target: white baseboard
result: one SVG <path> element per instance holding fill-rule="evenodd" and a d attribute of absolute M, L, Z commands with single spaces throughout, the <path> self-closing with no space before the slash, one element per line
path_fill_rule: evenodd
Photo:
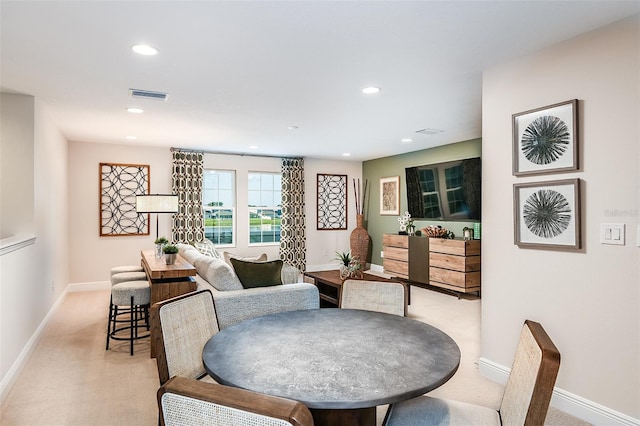
<path fill-rule="evenodd" d="M 25 345 L 20 353 L 7 372 L 0 383 L 0 404 L 3 402 L 14 384 L 40 339 L 44 330 L 53 316 L 57 311 L 66 297 L 68 290 L 68 286 L 55 302 L 34 333 Z"/>
<path fill-rule="evenodd" d="M 370 266 L 369 267 L 372 272 L 383 273 L 384 273 L 384 269 L 383 266 L 375 264 L 370 264 Z"/>
<path fill-rule="evenodd" d="M 594 425 L 613 426 L 640 426 L 640 419 L 636 419 L 624 414 L 556 387 L 554 390 L 551 402 L 551 406 L 590 423 Z M 479 370 L 482 375 L 490 379 L 499 383 L 505 384 L 509 375 L 510 369 L 485 358 L 480 358 L 479 363 Z"/>
<path fill-rule="evenodd" d="M 109 289 L 111 286 L 110 281 L 103 281 L 101 282 L 95 282 L 79 283 L 69 284 L 66 291 L 71 292 L 92 291 Z"/>

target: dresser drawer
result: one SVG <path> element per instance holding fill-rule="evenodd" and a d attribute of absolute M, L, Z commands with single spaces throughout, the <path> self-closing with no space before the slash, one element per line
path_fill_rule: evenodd
<path fill-rule="evenodd" d="M 430 238 L 429 247 L 430 252 L 435 252 L 440 253 L 451 254 L 459 256 L 469 256 L 480 255 L 480 240 L 468 240 L 466 241 L 462 240 L 435 238 Z"/>
<path fill-rule="evenodd" d="M 400 247 L 405 249 L 409 247 L 409 241 L 408 236 L 404 235 L 388 234 L 383 234 L 383 247 Z"/>
<path fill-rule="evenodd" d="M 429 274 L 430 281 L 446 284 L 464 289 L 473 288 L 480 288 L 480 271 L 466 273 L 447 269 L 443 269 L 434 267 L 430 267 Z"/>
<path fill-rule="evenodd" d="M 402 248 L 386 246 L 384 249 L 384 259 L 397 260 L 405 262 L 409 262 L 409 250 Z"/>
<path fill-rule="evenodd" d="M 383 263 L 384 272 L 388 274 L 402 278 L 409 279 L 408 263 L 400 261 L 384 258 Z"/>
<path fill-rule="evenodd" d="M 479 271 L 481 258 L 480 256 L 471 256 L 467 257 L 433 252 L 430 252 L 429 257 L 429 266 L 434 267 L 448 269 L 456 271 L 465 272 Z"/>

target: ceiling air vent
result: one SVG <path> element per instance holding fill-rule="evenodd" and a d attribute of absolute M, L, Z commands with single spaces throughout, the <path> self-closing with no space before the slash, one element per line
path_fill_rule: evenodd
<path fill-rule="evenodd" d="M 169 96 L 167 93 L 151 91 L 146 90 L 134 89 L 129 90 L 131 96 L 134 98 L 153 99 L 157 100 L 166 101 Z"/>
<path fill-rule="evenodd" d="M 423 128 L 425 129 L 416 130 L 415 133 L 417 133 L 427 135 L 432 135 L 440 133 L 444 132 L 441 130 L 429 128 Z"/>

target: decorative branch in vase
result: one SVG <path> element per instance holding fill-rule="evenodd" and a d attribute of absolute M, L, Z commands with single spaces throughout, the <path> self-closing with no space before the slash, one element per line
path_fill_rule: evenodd
<path fill-rule="evenodd" d="M 370 244 L 371 240 L 369 235 L 364 226 L 364 208 L 366 200 L 368 182 L 365 178 L 364 186 L 364 190 L 362 194 L 360 192 L 361 187 L 359 177 L 357 181 L 354 177 L 353 181 L 356 210 L 356 227 L 352 232 L 350 236 L 350 246 L 352 255 L 361 262 L 361 266 L 365 267 L 369 258 Z"/>

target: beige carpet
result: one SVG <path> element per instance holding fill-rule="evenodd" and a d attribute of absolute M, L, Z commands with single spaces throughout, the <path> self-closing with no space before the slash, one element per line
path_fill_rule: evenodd
<path fill-rule="evenodd" d="M 112 343 L 111 351 L 104 351 L 109 294 L 108 290 L 83 293 L 70 293 L 53 319 L 0 409 L 0 422 L 3 426 L 20 425 L 157 425 L 156 391 L 159 385 L 155 363 L 149 356 L 148 338 L 136 344 L 134 357 L 129 356 L 127 342 Z M 460 346 L 462 353 L 461 366 L 452 380 L 430 394 L 498 407 L 503 387 L 479 375 L 477 365 L 480 342 L 480 299 L 462 299 L 412 286 L 412 303 L 409 309 L 409 316 L 430 323 L 448 333 Z M 546 424 L 567 426 L 587 424 L 557 410 L 551 409 Z M 381 424 L 386 407 L 379 407 L 378 424 Z"/>

